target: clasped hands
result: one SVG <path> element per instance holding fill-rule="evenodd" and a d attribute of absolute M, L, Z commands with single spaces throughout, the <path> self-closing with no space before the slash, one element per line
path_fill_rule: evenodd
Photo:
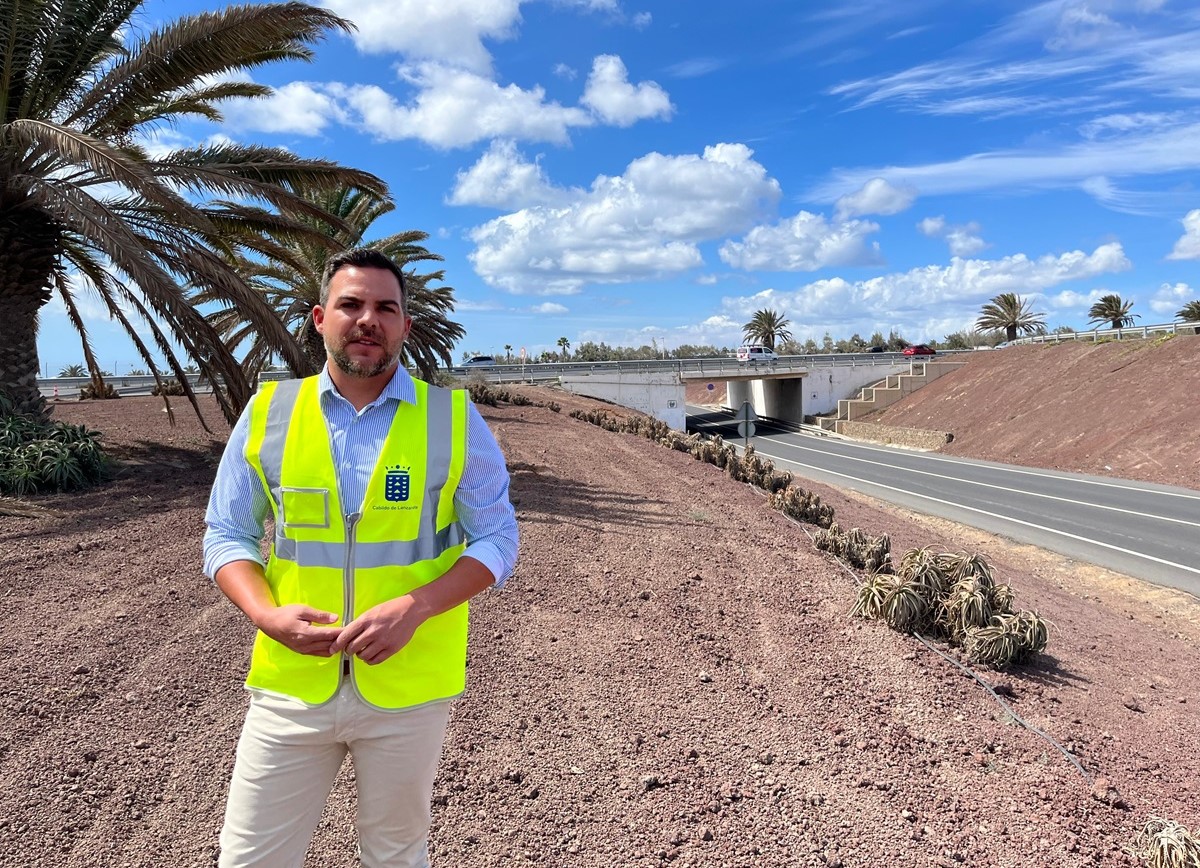
<path fill-rule="evenodd" d="M 300 604 L 291 604 L 270 609 L 262 615 L 256 626 L 271 638 L 298 653 L 323 657 L 328 657 L 341 653 L 357 656 L 367 664 L 374 665 L 386 660 L 406 645 L 425 618 L 419 611 L 415 600 L 409 595 L 380 603 L 346 625 L 339 627 L 326 626 L 334 623 L 338 618 L 336 614 Z"/>

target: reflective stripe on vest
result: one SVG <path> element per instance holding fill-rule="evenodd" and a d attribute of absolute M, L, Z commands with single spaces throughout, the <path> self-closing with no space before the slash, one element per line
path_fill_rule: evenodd
<path fill-rule="evenodd" d="M 328 430 L 320 407 L 317 377 L 264 384 L 252 405 L 245 458 L 258 475 L 275 516 L 275 536 L 265 575 L 278 605 L 298 603 L 339 615 L 335 627 L 439 577 L 454 564 L 466 544 L 452 503 L 466 460 L 467 393 L 440 389 L 415 379 L 416 403 L 398 405 L 358 513 L 342 509 Z M 425 622 L 405 647 L 380 665 L 368 666 L 354 659 L 353 684 L 365 702 L 383 709 L 400 709 L 462 693 L 465 682 L 467 608 L 464 604 Z M 341 659 L 298 654 L 260 632 L 256 639 L 247 685 L 294 696 L 312 705 L 330 700 L 340 684 Z"/>

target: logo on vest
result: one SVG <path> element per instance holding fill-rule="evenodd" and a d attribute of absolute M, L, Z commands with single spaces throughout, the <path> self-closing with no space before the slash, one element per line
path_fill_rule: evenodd
<path fill-rule="evenodd" d="M 387 469 L 385 476 L 384 489 L 385 500 L 389 502 L 404 502 L 409 500 L 410 494 L 410 475 L 409 468 L 400 465 L 396 465 Z"/>

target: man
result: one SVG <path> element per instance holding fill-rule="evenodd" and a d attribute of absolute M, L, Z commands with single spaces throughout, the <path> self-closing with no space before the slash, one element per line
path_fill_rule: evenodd
<path fill-rule="evenodd" d="M 517 558 L 517 533 L 504 458 L 486 425 L 462 390 L 444 390 L 413 379 L 398 363 L 410 326 L 401 270 L 375 250 L 351 250 L 330 258 L 313 318 L 329 358 L 319 377 L 264 384 L 233 429 L 215 481 L 206 516 L 205 571 L 258 629 L 246 684 L 252 695 L 237 753 L 221 840 L 220 866 L 300 867 L 338 769 L 348 751 L 354 758 L 361 860 L 367 868 L 426 866 L 431 790 L 451 703 L 464 690 L 468 598 L 507 579 Z M 264 566 L 260 546 L 268 511 L 275 522 L 270 558 Z"/>

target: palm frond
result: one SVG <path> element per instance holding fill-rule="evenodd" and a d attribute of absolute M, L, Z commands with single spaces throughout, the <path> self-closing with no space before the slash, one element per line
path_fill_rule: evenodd
<path fill-rule="evenodd" d="M 332 30 L 352 32 L 353 24 L 326 10 L 297 2 L 233 5 L 217 12 L 207 12 L 181 18 L 139 41 L 124 60 L 112 66 L 80 100 L 76 109 L 66 121 L 103 136 L 126 136 L 137 127 L 145 107 L 203 80 L 281 60 L 309 60 L 312 56 L 311 46 Z"/>

